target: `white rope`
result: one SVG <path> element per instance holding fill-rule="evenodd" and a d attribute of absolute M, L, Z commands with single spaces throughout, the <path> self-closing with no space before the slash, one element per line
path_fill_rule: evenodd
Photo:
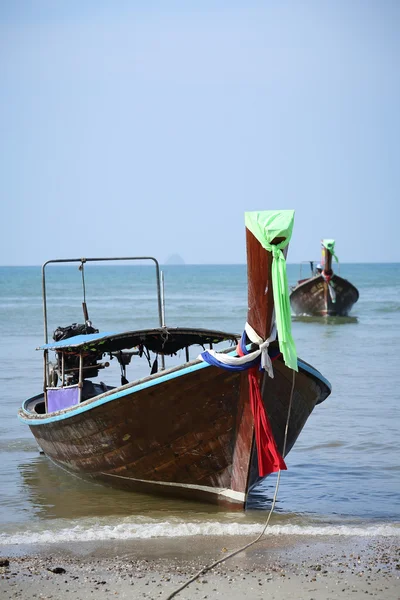
<path fill-rule="evenodd" d="M 269 524 L 276 503 L 279 487 L 281 474 L 281 470 L 279 468 L 272 504 L 264 526 L 257 538 L 235 551 L 207 566 L 202 569 L 186 582 L 168 596 L 165 600 L 170 600 L 191 583 L 216 566 L 240 553 L 258 542 L 263 536 Z M 282 455 L 284 458 L 286 449 L 288 430 L 290 418 L 293 397 L 296 373 L 293 369 L 293 376 L 290 396 L 284 438 Z"/>
<path fill-rule="evenodd" d="M 272 328 L 270 336 L 264 341 L 248 323 L 245 324 L 245 332 L 252 343 L 256 344 L 260 347 L 252 352 L 243 356 L 239 357 L 230 356 L 224 353 L 220 353 L 213 350 L 207 350 L 198 356 L 198 359 L 205 360 L 203 354 L 209 354 L 220 363 L 232 366 L 241 366 L 251 362 L 261 355 L 261 366 L 268 374 L 272 379 L 274 376 L 272 362 L 268 352 L 269 344 L 276 339 L 276 327 L 275 322 Z"/>
<path fill-rule="evenodd" d="M 274 377 L 272 363 L 271 359 L 268 352 L 268 348 L 270 343 L 276 339 L 276 324 L 274 323 L 271 330 L 270 336 L 264 342 L 263 340 L 250 325 L 246 321 L 245 330 L 247 335 L 251 342 L 258 344 L 261 357 L 261 365 L 263 369 L 267 371 L 270 377 L 272 378 Z"/>
<path fill-rule="evenodd" d="M 332 280 L 325 275 L 324 271 L 322 271 L 322 276 L 324 280 L 327 284 L 332 303 L 336 303 L 336 291 L 334 288 L 334 284 Z"/>

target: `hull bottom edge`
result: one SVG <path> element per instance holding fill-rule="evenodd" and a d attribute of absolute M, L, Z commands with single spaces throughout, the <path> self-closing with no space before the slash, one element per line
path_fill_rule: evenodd
<path fill-rule="evenodd" d="M 245 492 L 236 491 L 227 487 L 216 487 L 198 484 L 190 484 L 139 479 L 128 475 L 122 475 L 111 473 L 101 472 L 93 474 L 80 472 L 70 469 L 64 464 L 51 457 L 47 456 L 54 464 L 75 477 L 96 483 L 127 491 L 160 496 L 165 496 L 202 502 L 216 505 L 234 510 L 243 510 L 245 506 L 247 496 Z"/>

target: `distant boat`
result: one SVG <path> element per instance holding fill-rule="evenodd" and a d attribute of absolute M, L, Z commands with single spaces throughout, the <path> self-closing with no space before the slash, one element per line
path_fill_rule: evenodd
<path fill-rule="evenodd" d="M 45 263 L 42 267 L 45 344 L 37 349 L 44 351 L 44 391 L 24 402 L 18 417 L 29 426 L 43 452 L 57 465 L 79 476 L 120 488 L 147 493 L 161 494 L 216 503 L 229 508 L 244 508 L 249 487 L 256 478 L 286 467 L 281 455 L 289 452 L 315 406 L 327 398 L 332 390 L 329 382 L 314 368 L 297 357 L 290 331 L 290 311 L 284 252 L 290 239 L 294 216 L 293 211 L 266 211 L 259 213 L 246 213 L 248 276 L 248 321 L 242 336 L 230 333 L 199 328 L 167 327 L 164 322 L 164 301 L 158 262 L 150 256 L 155 265 L 157 301 L 160 325 L 154 329 L 128 330 L 121 332 L 99 332 L 92 327 L 84 300 L 84 324 L 57 328 L 52 343 L 48 341 Z M 94 380 L 111 359 L 118 361 L 121 368 L 121 384 L 111 387 Z M 127 368 L 131 361 L 148 361 L 150 373 L 143 378 L 128 383 Z M 165 369 L 165 358 L 180 351 L 185 354 L 183 364 Z M 53 260 L 48 263 L 80 262 L 84 290 L 83 268 L 92 261 L 125 259 L 90 259 Z M 189 356 L 190 348 L 210 346 L 199 357 L 197 349 L 194 358 Z M 225 341 L 226 349 L 216 354 L 211 347 Z M 55 352 L 54 361 L 49 360 L 49 352 Z M 274 308 L 274 295 L 281 301 Z M 275 338 L 275 317 L 279 342 Z M 293 398 L 286 436 L 285 430 Z"/>
<path fill-rule="evenodd" d="M 314 268 L 315 261 L 309 261 L 311 272 L 311 276 L 304 279 L 300 279 L 296 285 L 291 289 L 290 300 L 292 310 L 295 315 L 326 316 L 347 316 L 353 306 L 357 301 L 359 297 L 359 293 L 356 287 L 348 281 L 335 274 L 332 269 L 332 256 L 338 261 L 334 249 L 335 245 L 335 241 L 331 239 L 325 239 L 321 241 L 322 249 L 322 258 L 321 263 Z"/>

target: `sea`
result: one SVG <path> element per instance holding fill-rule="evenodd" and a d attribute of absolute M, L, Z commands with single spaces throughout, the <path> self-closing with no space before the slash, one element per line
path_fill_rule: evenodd
<path fill-rule="evenodd" d="M 339 273 L 358 288 L 361 296 L 348 317 L 325 318 L 293 317 L 292 330 L 299 356 L 319 370 L 332 384 L 332 395 L 314 410 L 286 461 L 288 469 L 281 474 L 276 507 L 266 535 L 321 535 L 400 536 L 400 263 L 376 264 L 342 264 Z M 17 419 L 17 412 L 23 400 L 42 392 L 42 353 L 35 350 L 44 340 L 41 267 L 0 267 L 0 383 L 1 389 L 0 450 L 0 542 L 3 552 L 21 546 L 35 548 L 40 544 L 72 542 L 97 542 L 164 537 L 218 535 L 258 535 L 268 514 L 277 481 L 276 475 L 268 476 L 252 490 L 248 509 L 244 512 L 230 512 L 211 505 L 116 490 L 79 479 L 54 466 L 39 450 L 30 429 Z M 154 264 L 136 263 L 85 264 L 83 276 L 77 265 L 49 265 L 46 269 L 46 288 L 50 337 L 56 327 L 83 322 L 82 304 L 84 293 L 92 325 L 104 332 L 159 326 Z M 166 265 L 161 267 L 164 283 L 165 321 L 167 325 L 212 328 L 240 334 L 246 321 L 247 303 L 246 265 Z M 149 373 L 148 361 L 135 357 L 127 373 L 130 380 Z M 100 375 L 106 383 L 118 385 L 120 376 L 118 365 L 112 365 Z M 299 265 L 287 264 L 288 284 L 294 285 L 300 275 Z M 186 360 L 184 356 L 176 356 L 167 365 Z M 303 265 L 303 278 L 308 267 Z"/>

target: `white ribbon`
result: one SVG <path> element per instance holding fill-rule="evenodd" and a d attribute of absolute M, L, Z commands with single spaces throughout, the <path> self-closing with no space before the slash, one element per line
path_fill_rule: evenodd
<path fill-rule="evenodd" d="M 217 360 L 223 364 L 234 366 L 237 365 L 244 365 L 252 361 L 261 355 L 261 367 L 268 373 L 269 377 L 274 378 L 273 368 L 271 359 L 268 353 L 269 344 L 276 339 L 276 327 L 275 322 L 272 328 L 271 333 L 267 340 L 263 340 L 247 322 L 245 326 L 245 331 L 251 342 L 258 345 L 258 349 L 243 356 L 239 357 L 230 356 L 226 354 L 217 352 L 213 350 L 206 350 L 205 352 L 213 356 Z M 199 354 L 198 359 L 204 360 L 202 354 Z"/>
<path fill-rule="evenodd" d="M 327 278 L 323 270 L 322 272 L 322 276 L 325 282 L 327 283 L 332 303 L 336 303 L 336 291 L 334 288 L 334 284 L 330 278 Z"/>
<path fill-rule="evenodd" d="M 268 372 L 268 375 L 272 378 L 274 377 L 272 363 L 271 359 L 268 352 L 268 348 L 270 343 L 276 339 L 276 325 L 274 321 L 270 335 L 265 342 L 247 322 L 245 326 L 245 331 L 250 341 L 258 345 L 260 349 L 255 351 L 261 355 L 261 367 Z"/>

